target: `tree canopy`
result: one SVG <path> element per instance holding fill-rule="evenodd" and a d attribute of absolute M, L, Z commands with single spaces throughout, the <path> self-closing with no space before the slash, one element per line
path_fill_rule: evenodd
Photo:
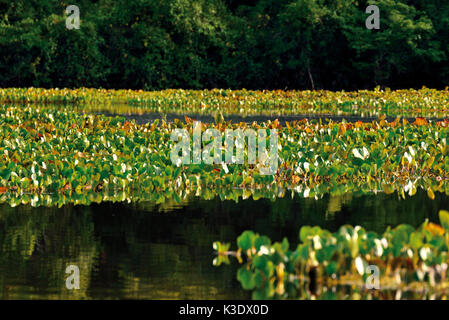
<path fill-rule="evenodd" d="M 394 88 L 427 87 L 445 88 L 449 76 L 449 2 L 440 0 L 379 0 L 375 1 L 339 0 L 105 0 L 94 1 L 79 0 L 74 3 L 55 0 L 0 0 L 0 87 L 81 87 L 128 88 L 153 90 L 167 88 L 187 88 L 308 89 L 364 89 L 380 85 Z M 65 25 L 66 16 L 65 9 L 70 3 L 80 7 L 81 27 L 77 30 L 68 30 Z M 380 8 L 380 29 L 367 30 L 365 22 L 369 15 L 365 11 L 370 4 Z"/>

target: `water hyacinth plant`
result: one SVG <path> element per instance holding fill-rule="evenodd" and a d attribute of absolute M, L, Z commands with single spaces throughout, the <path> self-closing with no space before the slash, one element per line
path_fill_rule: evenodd
<path fill-rule="evenodd" d="M 346 185 L 367 185 L 373 191 L 382 190 L 387 193 L 398 191 L 403 197 L 414 194 L 418 188 L 424 188 L 432 199 L 435 191 L 449 192 L 448 178 L 449 160 L 447 141 L 449 134 L 448 121 L 433 122 L 418 117 L 414 123 L 397 120 L 389 122 L 383 119 L 369 123 L 340 123 L 302 120 L 281 125 L 278 120 L 252 124 L 224 122 L 203 125 L 202 131 L 213 128 L 222 133 L 221 146 L 225 144 L 224 132 L 228 129 L 265 129 L 268 133 L 275 128 L 278 133 L 278 167 L 274 175 L 261 175 L 259 171 L 261 164 L 249 164 L 246 159 L 244 164 L 199 164 L 183 165 L 175 164 L 169 159 L 175 143 L 169 138 L 175 129 L 185 129 L 192 134 L 193 120 L 186 116 L 185 121 L 176 120 L 172 123 L 156 121 L 142 125 L 116 117 L 80 113 L 56 106 L 2 105 L 0 109 L 0 194 L 83 193 L 89 191 L 134 191 L 159 192 L 168 188 L 175 190 L 204 190 L 218 188 L 238 188 L 257 190 L 268 188 L 280 190 L 293 190 L 307 197 L 322 193 L 325 189 Z M 222 159 L 225 160 L 225 151 L 222 147 Z M 249 155 L 246 147 L 245 158 Z"/>
<path fill-rule="evenodd" d="M 361 91 L 352 93 L 317 91 L 296 92 L 207 90 L 203 91 L 169 90 L 157 92 L 92 89 L 0 89 L 0 137 L 0 203 L 6 203 L 13 207 L 23 205 L 39 206 L 90 205 L 105 202 L 151 203 L 163 211 L 165 206 L 190 204 L 192 199 L 223 200 L 294 198 L 298 195 L 312 201 L 327 197 L 383 193 L 387 195 L 397 193 L 398 199 L 414 196 L 442 199 L 442 194 L 449 195 L 449 120 L 428 118 L 446 115 L 447 92 L 424 89 L 417 91 Z M 300 228 L 299 246 L 293 250 L 287 240 L 273 244 L 269 238 L 248 230 L 237 239 L 238 250 L 232 252 L 230 244 L 215 242 L 214 248 L 218 254 L 214 264 L 229 263 L 231 255 L 244 264 L 236 274 L 244 289 L 251 290 L 254 298 L 296 298 L 314 294 L 303 290 L 304 285 L 325 287 L 355 285 L 363 289 L 370 277 L 369 266 L 379 267 L 381 287 L 408 291 L 416 289 L 446 290 L 448 214 L 442 210 L 439 225 L 427 221 L 419 228 L 402 225 L 378 234 L 347 225 L 332 233 L 317 226 Z M 356 114 L 383 115 L 373 120 L 352 121 L 325 119 L 286 121 L 282 120 L 246 121 L 225 121 L 223 117 L 216 117 L 215 122 L 198 122 L 195 116 L 179 115 L 182 120 L 168 121 L 164 118 L 140 124 L 123 116 L 110 116 L 89 112 L 84 106 L 92 106 L 91 111 L 112 110 L 124 104 L 146 111 L 182 113 L 186 111 L 207 114 L 294 114 L 307 112 L 350 115 Z M 251 161 L 259 153 L 276 161 L 273 172 L 262 174 L 264 163 Z M 229 132 L 238 132 L 236 142 L 242 153 L 227 148 L 232 140 L 226 140 Z M 404 110 L 418 116 L 412 120 L 384 116 L 403 114 Z M 187 138 L 179 146 L 172 137 L 178 133 Z M 266 137 L 266 144 L 255 143 L 255 136 Z M 215 160 L 204 162 L 204 150 L 209 150 L 206 158 Z M 246 132 L 253 132 L 252 138 L 241 135 Z M 277 208 L 279 215 L 286 214 L 282 208 Z M 269 157 L 275 151 L 277 157 Z M 363 108 L 357 107 L 367 101 Z"/>
<path fill-rule="evenodd" d="M 405 224 L 387 230 L 381 235 L 367 231 L 358 226 L 354 227 L 347 225 L 341 226 L 337 232 L 332 233 L 319 227 L 302 226 L 299 233 L 300 242 L 294 251 L 290 246 L 288 240 L 273 243 L 269 238 L 250 231 L 243 232 L 237 239 L 237 251 L 230 251 L 230 243 L 214 242 L 213 247 L 217 255 L 213 263 L 217 266 L 230 263 L 229 256 L 235 257 L 242 266 L 238 271 L 237 278 L 244 289 L 251 290 L 253 299 L 280 299 L 297 298 L 304 283 L 314 286 L 320 284 L 325 286 L 350 285 L 367 286 L 371 274 L 367 266 L 374 266 L 380 271 L 379 282 L 383 289 L 398 288 L 402 290 L 422 290 L 427 287 L 433 290 L 443 290 L 448 288 L 447 272 L 449 260 L 449 212 L 443 210 L 439 212 L 440 225 L 426 221 L 417 229 Z"/>
<path fill-rule="evenodd" d="M 247 115 L 284 115 L 315 114 L 372 116 L 377 117 L 383 115 L 391 117 L 427 117 L 444 118 L 448 113 L 449 90 L 440 91 L 426 88 L 419 90 L 362 90 L 355 92 L 335 92 L 322 90 L 312 91 L 287 91 L 277 90 L 273 91 L 265 90 L 258 91 L 217 89 L 209 90 L 192 90 L 172 89 L 160 91 L 94 89 L 88 88 L 72 89 L 6 88 L 0 90 L 0 103 L 29 103 L 75 105 L 81 105 L 81 110 L 104 111 L 114 112 L 117 104 L 128 105 L 133 112 L 152 112 L 200 114 Z"/>

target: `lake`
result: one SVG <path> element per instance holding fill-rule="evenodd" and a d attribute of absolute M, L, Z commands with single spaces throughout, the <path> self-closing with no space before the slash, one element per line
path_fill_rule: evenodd
<path fill-rule="evenodd" d="M 212 264 L 214 254 L 211 244 L 215 241 L 231 242 L 234 249 L 236 237 L 248 229 L 268 236 L 274 241 L 280 241 L 285 235 L 293 248 L 298 244 L 298 231 L 302 225 L 317 225 L 332 231 L 345 224 L 360 225 L 370 231 L 383 232 L 387 226 L 394 226 L 404 223 L 417 227 L 426 219 L 438 222 L 438 210 L 449 208 L 449 198 L 437 192 L 435 200 L 430 200 L 425 191 L 418 191 L 417 195 L 401 200 L 397 194 L 378 194 L 331 196 L 326 194 L 320 199 L 305 199 L 298 195 L 274 200 L 264 199 L 255 200 L 249 199 L 236 201 L 215 199 L 207 200 L 191 197 L 179 204 L 168 202 L 161 204 L 149 202 L 104 202 L 87 206 L 68 204 L 58 207 L 33 207 L 29 205 L 10 206 L 6 204 L 0 205 L 0 299 L 250 299 L 251 293 L 243 290 L 235 277 L 239 266 L 236 262 L 215 268 Z M 326 299 L 360 298 L 367 294 L 356 288 L 335 288 L 329 290 L 321 288 L 317 296 Z M 65 285 L 68 276 L 65 272 L 67 265 L 79 266 L 81 281 L 79 290 L 68 290 Z M 376 292 L 378 298 L 397 298 L 397 292 Z M 403 294 L 402 298 L 417 298 L 416 294 Z M 304 299 L 311 293 L 304 292 Z"/>

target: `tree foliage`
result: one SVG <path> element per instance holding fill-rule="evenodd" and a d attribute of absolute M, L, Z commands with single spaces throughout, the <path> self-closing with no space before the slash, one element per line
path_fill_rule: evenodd
<path fill-rule="evenodd" d="M 68 3 L 56 0 L 0 0 L 0 86 L 89 87 L 159 89 L 166 88 L 196 88 L 301 89 L 319 88 L 332 89 L 361 89 L 375 86 L 404 87 L 446 87 L 449 74 L 449 4 L 439 0 L 379 0 L 375 1 L 333 0 L 123 0 L 77 1 L 81 17 L 81 27 L 78 31 L 65 29 L 65 9 Z M 380 8 L 381 30 L 369 30 L 365 27 L 366 7 L 372 3 Z"/>

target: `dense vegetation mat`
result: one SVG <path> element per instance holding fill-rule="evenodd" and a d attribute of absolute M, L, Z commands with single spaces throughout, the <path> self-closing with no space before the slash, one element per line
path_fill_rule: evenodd
<path fill-rule="evenodd" d="M 226 115 L 238 114 L 243 115 L 287 115 L 312 114 L 345 115 L 403 117 L 428 117 L 439 118 L 446 117 L 449 112 L 449 90 L 441 91 L 424 88 L 420 90 L 372 91 L 363 90 L 355 92 L 336 92 L 320 90 L 316 91 L 271 91 L 225 90 L 221 89 L 205 90 L 180 90 L 147 91 L 91 89 L 86 88 L 74 89 L 9 88 L 0 90 L 0 102 L 7 103 L 52 103 L 81 105 L 81 109 L 99 111 L 115 111 L 117 104 L 125 104 L 134 112 L 153 112 L 199 114 L 217 115 L 221 114 Z"/>
<path fill-rule="evenodd" d="M 373 289 L 398 288 L 402 290 L 448 290 L 447 270 L 449 261 L 449 211 L 440 211 L 440 225 L 426 221 L 417 229 L 407 225 L 400 225 L 393 229 L 388 228 L 382 235 L 367 231 L 358 226 L 354 227 L 348 225 L 342 226 L 335 234 L 317 227 L 302 226 L 299 233 L 300 242 L 296 249 L 290 249 L 288 239 L 273 243 L 269 238 L 247 230 L 237 238 L 238 251 L 229 251 L 231 244 L 217 242 L 213 245 L 217 255 L 213 264 L 228 263 L 231 255 L 244 265 L 238 270 L 237 277 L 244 289 L 253 291 L 252 295 L 254 299 L 295 298 L 299 296 L 302 285 L 306 282 L 314 284 L 319 283 L 329 286 L 346 284 L 364 286 Z M 373 278 L 377 267 L 378 279 Z"/>
<path fill-rule="evenodd" d="M 198 193 L 211 189 L 274 190 L 278 193 L 294 190 L 306 197 L 312 197 L 327 191 L 338 189 L 343 192 L 349 187 L 390 193 L 397 189 L 403 197 L 407 194 L 413 195 L 419 187 L 424 188 L 432 199 L 435 190 L 448 193 L 449 149 L 447 143 L 449 132 L 448 121 L 430 122 L 420 117 L 413 123 L 398 120 L 390 123 L 382 119 L 368 123 L 358 122 L 354 124 L 329 122 L 325 123 L 306 120 L 288 123 L 283 127 L 277 120 L 251 124 L 223 122 L 202 125 L 202 131 L 213 127 L 223 133 L 225 129 L 265 129 L 268 135 L 277 130 L 278 140 L 278 150 L 268 150 L 268 157 L 278 152 L 278 167 L 275 175 L 261 175 L 260 170 L 261 164 L 202 164 L 183 165 L 171 163 L 170 154 L 175 145 L 170 136 L 177 127 L 192 133 L 193 120 L 188 118 L 170 123 L 156 121 L 142 125 L 126 121 L 122 118 L 80 114 L 68 108 L 60 107 L 15 106 L 2 105 L 0 109 L 0 194 L 84 193 L 88 191 L 109 193 L 118 191 L 160 193 L 176 190 L 194 190 Z M 203 140 L 203 150 L 206 144 Z"/>

